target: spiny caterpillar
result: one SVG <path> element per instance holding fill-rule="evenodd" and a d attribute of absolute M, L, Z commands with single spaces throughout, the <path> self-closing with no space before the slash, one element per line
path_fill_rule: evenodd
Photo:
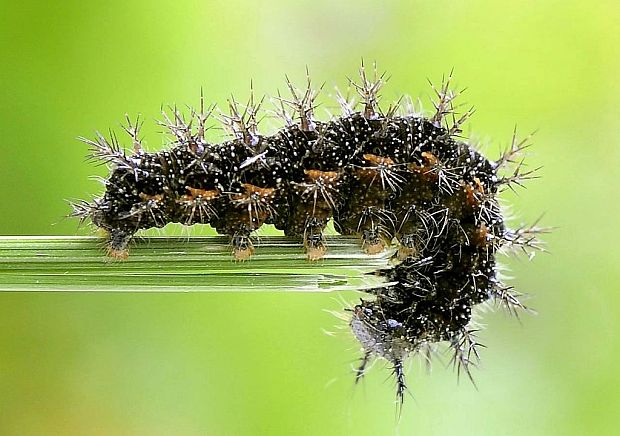
<path fill-rule="evenodd" d="M 362 64 L 359 82 L 350 81 L 360 98 L 358 104 L 338 94 L 342 115 L 323 122 L 315 117 L 317 91 L 313 89 L 309 78 L 303 92 L 297 89 L 287 80 L 291 98 L 277 97 L 276 113 L 286 122 L 284 128 L 269 136 L 258 132 L 258 114 L 263 100 L 241 105 L 231 98 L 228 113 L 218 117 L 233 138 L 221 143 L 209 143 L 205 137 L 207 122 L 215 107 L 205 108 L 202 96 L 199 110 L 192 110 L 188 120 L 176 108 L 160 122 L 174 138 L 168 149 L 149 154 L 142 149 L 138 121 L 123 126 L 133 142 L 133 152 L 128 155 L 113 134 L 110 141 L 99 133 L 95 140 L 80 138 L 92 147 L 92 158 L 103 161 L 112 168 L 103 197 L 73 204 L 73 216 L 88 220 L 108 232 L 108 255 L 126 259 L 130 240 L 137 231 L 173 223 L 212 225 L 219 233 L 229 235 L 235 260 L 249 260 L 254 252 L 253 233 L 264 224 L 272 224 L 287 235 L 301 238 L 308 260 L 320 260 L 328 251 L 323 232 L 330 219 L 341 234 L 360 236 L 362 250 L 375 255 L 395 243 L 394 266 L 376 273 L 385 277 L 388 285 L 367 291 L 375 296 L 351 308 L 350 327 L 365 352 L 355 378 L 359 381 L 373 356 L 388 360 L 396 379 L 398 401 L 402 403 L 406 388 L 403 363 L 410 354 L 429 353 L 437 342 L 447 341 L 454 351 L 453 364 L 471 377 L 469 367 L 479 359 L 472 317 L 472 306 L 495 299 L 512 312 L 525 308 L 512 288 L 501 283 L 496 264 L 497 250 L 511 248 L 540 249 L 536 235 L 543 230 L 536 226 L 508 229 L 496 194 L 504 187 L 513 187 L 534 176 L 532 171 L 524 171 L 522 161 L 517 158 L 528 144 L 513 137 L 511 146 L 495 161 L 488 160 L 458 135 L 473 109 L 457 118 L 453 101 L 460 93 L 450 90 L 450 76 L 435 90 L 434 113 L 426 117 L 408 108 L 400 110 L 400 101 L 383 111 L 379 106 L 379 91 L 385 82 L 384 75 L 367 76 Z"/>

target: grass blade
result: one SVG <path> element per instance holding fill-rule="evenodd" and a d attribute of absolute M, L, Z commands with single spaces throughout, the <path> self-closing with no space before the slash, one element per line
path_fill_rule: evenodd
<path fill-rule="evenodd" d="M 329 252 L 324 260 L 312 263 L 307 261 L 298 240 L 282 237 L 262 237 L 252 260 L 245 262 L 233 262 L 227 237 L 152 237 L 137 239 L 127 261 L 116 261 L 105 256 L 101 239 L 96 237 L 44 236 L 0 236 L 0 291 L 9 291 L 189 292 L 249 291 L 320 292 L 363 289 L 383 284 L 383 279 L 370 273 L 388 265 L 388 255 L 368 256 L 361 251 L 358 239 L 339 236 L 328 238 Z"/>

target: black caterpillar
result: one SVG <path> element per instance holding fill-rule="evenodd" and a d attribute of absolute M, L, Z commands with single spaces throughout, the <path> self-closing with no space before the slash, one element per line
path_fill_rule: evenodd
<path fill-rule="evenodd" d="M 174 136 L 170 148 L 154 153 L 145 153 L 141 146 L 138 121 L 123 126 L 133 141 L 133 154 L 127 155 L 113 134 L 109 140 L 98 134 L 95 140 L 80 138 L 92 147 L 92 157 L 110 164 L 112 170 L 103 196 L 91 202 L 74 202 L 72 215 L 88 220 L 108 232 L 108 255 L 118 258 L 127 258 L 129 242 L 136 231 L 172 223 L 210 224 L 220 233 L 230 236 L 235 259 L 248 260 L 254 251 L 252 233 L 267 222 L 291 236 L 301 237 L 309 261 L 321 259 L 328 249 L 322 232 L 331 218 L 340 234 L 359 235 L 362 248 L 368 253 L 377 253 L 394 243 L 397 247 L 395 267 L 377 272 L 392 285 L 369 291 L 375 298 L 362 301 L 351 310 L 350 326 L 365 352 L 355 378 L 359 381 L 373 355 L 389 360 L 397 383 L 397 396 L 401 404 L 406 388 L 402 362 L 412 353 L 429 351 L 436 342 L 447 341 L 454 350 L 453 364 L 470 376 L 469 366 L 478 362 L 476 331 L 471 322 L 473 306 L 489 300 L 499 301 L 512 312 L 524 308 L 516 292 L 499 281 L 495 255 L 503 247 L 539 248 L 537 226 L 508 230 L 496 195 L 504 187 L 512 187 L 533 176 L 516 158 L 528 144 L 513 137 L 512 144 L 498 160 L 490 161 L 459 137 L 461 126 L 473 111 L 456 118 L 454 100 L 459 93 L 450 90 L 450 77 L 435 89 L 434 113 L 429 118 L 412 112 L 399 112 L 398 103 L 383 112 L 377 104 L 385 76 L 367 77 L 362 65 L 360 83 L 350 82 L 361 98 L 358 106 L 338 94 L 343 114 L 324 122 L 314 118 L 316 92 L 308 79 L 306 90 L 299 91 L 287 80 L 291 99 L 278 98 L 277 111 L 287 125 L 271 136 L 260 135 L 257 128 L 260 103 L 255 104 L 252 97 L 245 107 L 231 99 L 230 113 L 219 117 L 233 138 L 217 145 L 205 140 L 206 123 L 214 108 L 194 110 L 188 120 L 176 109 L 160 123 Z M 514 167 L 507 175 L 500 174 L 500 169 Z"/>

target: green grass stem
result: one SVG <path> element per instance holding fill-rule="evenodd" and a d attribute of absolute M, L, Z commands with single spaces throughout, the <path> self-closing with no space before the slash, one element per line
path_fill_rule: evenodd
<path fill-rule="evenodd" d="M 96 237 L 42 236 L 0 236 L 0 291 L 185 292 L 248 291 L 323 292 L 364 289 L 381 285 L 385 280 L 371 273 L 388 265 L 388 255 L 368 256 L 361 251 L 358 239 L 340 236 L 328 237 L 329 252 L 324 260 L 312 263 L 307 261 L 298 240 L 282 237 L 263 237 L 259 240 L 255 254 L 251 260 L 243 262 L 233 261 L 227 237 L 156 237 L 138 238 L 131 248 L 129 259 L 124 261 L 114 260 L 105 256 L 102 239 Z"/>

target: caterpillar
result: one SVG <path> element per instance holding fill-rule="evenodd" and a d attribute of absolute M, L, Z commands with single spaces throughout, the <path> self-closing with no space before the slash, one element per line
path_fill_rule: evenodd
<path fill-rule="evenodd" d="M 402 99 L 384 110 L 378 105 L 386 74 L 367 74 L 362 63 L 359 81 L 349 81 L 359 101 L 337 94 L 342 113 L 323 122 L 315 116 L 317 94 L 308 76 L 305 89 L 296 89 L 287 78 L 290 98 L 277 97 L 274 111 L 284 122 L 284 127 L 269 136 L 258 131 L 260 109 L 265 98 L 255 102 L 253 92 L 246 106 L 229 99 L 229 112 L 215 115 L 215 106 L 205 107 L 202 94 L 199 108 L 186 117 L 175 108 L 159 122 L 173 138 L 168 148 L 150 154 L 142 149 L 139 119 L 123 126 L 134 147 L 129 154 L 112 133 L 109 139 L 98 133 L 95 139 L 79 138 L 91 147 L 91 158 L 111 166 L 103 197 L 73 203 L 72 215 L 107 231 L 107 252 L 110 257 L 126 259 L 131 238 L 138 230 L 164 226 L 168 223 L 208 224 L 230 238 L 234 260 L 250 260 L 255 250 L 252 234 L 264 224 L 272 224 L 287 235 L 299 238 L 310 262 L 322 259 L 328 249 L 323 233 L 330 219 L 339 233 L 359 236 L 361 250 L 373 255 L 395 245 L 394 266 L 377 272 L 390 285 L 366 291 L 372 296 L 349 309 L 348 323 L 364 352 L 354 378 L 359 382 L 373 357 L 389 361 L 396 381 L 397 400 L 402 404 L 407 387 L 402 363 L 412 354 L 430 352 L 436 343 L 446 341 L 453 350 L 453 364 L 471 378 L 470 366 L 477 364 L 479 346 L 471 311 L 477 305 L 494 299 L 513 313 L 526 308 L 519 299 L 521 295 L 500 280 L 496 259 L 498 252 L 518 248 L 528 251 L 542 248 L 537 236 L 545 230 L 536 225 L 512 229 L 508 228 L 497 194 L 535 177 L 535 170 L 526 170 L 520 157 L 530 140 L 518 140 L 515 133 L 510 146 L 497 160 L 489 160 L 461 136 L 461 126 L 474 113 L 472 108 L 457 117 L 454 99 L 461 93 L 451 89 L 451 74 L 434 88 L 433 113 L 427 116 L 414 111 L 409 103 L 403 110 Z M 232 137 L 222 143 L 211 143 L 206 139 L 207 121 L 216 116 Z"/>

